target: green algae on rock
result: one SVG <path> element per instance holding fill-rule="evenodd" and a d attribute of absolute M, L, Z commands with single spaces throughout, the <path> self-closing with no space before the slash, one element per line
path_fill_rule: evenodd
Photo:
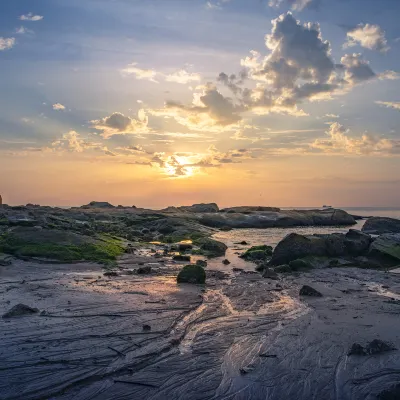
<path fill-rule="evenodd" d="M 182 269 L 179 273 L 177 277 L 177 283 L 187 283 L 200 284 L 204 284 L 206 279 L 206 274 L 204 270 L 201 266 L 192 264 L 194 265 L 187 265 L 184 267 Z"/>

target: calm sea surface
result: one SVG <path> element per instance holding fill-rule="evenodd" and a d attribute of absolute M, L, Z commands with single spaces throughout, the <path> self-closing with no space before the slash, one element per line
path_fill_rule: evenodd
<path fill-rule="evenodd" d="M 227 232 L 219 231 L 212 237 L 225 243 L 230 247 L 235 247 L 234 244 L 244 240 L 252 246 L 257 245 L 266 244 L 274 246 L 288 234 L 294 232 L 305 235 L 327 233 L 345 233 L 350 229 L 361 229 L 366 220 L 359 220 L 357 224 L 349 227 L 326 227 L 314 226 L 308 227 L 286 228 L 251 229 L 237 229 Z M 345 210 L 351 214 L 362 216 L 378 216 L 395 218 L 400 219 L 400 208 L 362 208 L 334 207 Z M 311 209 L 314 207 L 304 208 L 297 207 L 297 209 Z M 295 207 L 282 208 L 285 209 L 296 209 Z"/>

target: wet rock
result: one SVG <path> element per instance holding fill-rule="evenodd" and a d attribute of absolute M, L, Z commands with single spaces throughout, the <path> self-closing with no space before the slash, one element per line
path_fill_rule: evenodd
<path fill-rule="evenodd" d="M 318 291 L 310 286 L 306 285 L 304 285 L 300 290 L 299 295 L 302 296 L 321 297 L 322 297 L 322 294 Z"/>
<path fill-rule="evenodd" d="M 218 279 L 221 280 L 228 279 L 230 278 L 229 274 L 226 273 L 222 271 L 214 270 L 211 270 L 207 271 L 207 277 L 212 278 Z"/>
<path fill-rule="evenodd" d="M 280 241 L 274 250 L 271 261 L 271 265 L 277 265 L 286 264 L 291 261 L 311 255 L 322 256 L 326 255 L 326 247 L 324 238 L 312 235 L 306 236 L 295 233 L 291 233 L 285 237 L 282 241 Z"/>
<path fill-rule="evenodd" d="M 173 260 L 176 261 L 181 261 L 190 262 L 191 258 L 189 255 L 175 255 L 174 257 L 173 255 Z"/>
<path fill-rule="evenodd" d="M 234 267 L 232 270 L 234 272 L 240 272 L 245 271 L 243 269 Z"/>
<path fill-rule="evenodd" d="M 360 255 L 366 253 L 368 250 L 370 245 L 373 240 L 371 236 L 367 234 L 360 231 L 354 229 L 350 229 L 345 236 L 345 245 L 346 253 L 353 255 Z"/>
<path fill-rule="evenodd" d="M 187 265 L 180 271 L 177 277 L 177 282 L 180 283 L 204 284 L 206 279 L 206 274 L 203 268 L 197 265 Z"/>
<path fill-rule="evenodd" d="M 227 259 L 225 259 L 221 262 L 225 265 L 229 265 L 230 263 L 231 262 Z"/>
<path fill-rule="evenodd" d="M 396 262 L 396 263 L 400 261 L 400 233 L 398 234 L 384 234 L 375 239 L 370 246 L 368 255 L 374 257 L 381 258 L 390 261 Z"/>
<path fill-rule="evenodd" d="M 246 366 L 248 367 L 243 367 L 239 369 L 240 374 L 244 375 L 249 373 L 255 369 L 252 367 Z"/>
<path fill-rule="evenodd" d="M 370 217 L 365 223 L 362 228 L 362 231 L 373 234 L 379 234 L 377 235 L 388 233 L 400 233 L 400 220 L 392 218 L 384 217 Z"/>
<path fill-rule="evenodd" d="M 108 271 L 104 273 L 103 272 L 103 276 L 108 277 L 115 277 L 119 276 L 117 272 L 113 271 Z"/>
<path fill-rule="evenodd" d="M 357 343 L 353 343 L 347 354 L 348 356 L 355 355 L 366 355 L 366 352 L 363 346 Z"/>
<path fill-rule="evenodd" d="M 289 267 L 290 269 L 294 271 L 298 271 L 305 270 L 313 268 L 313 265 L 305 259 L 299 259 L 291 261 L 290 260 Z"/>
<path fill-rule="evenodd" d="M 278 280 L 279 278 L 277 273 L 271 268 L 266 268 L 262 276 L 264 277 L 262 278 L 266 278 L 274 280 Z"/>
<path fill-rule="evenodd" d="M 30 315 L 35 314 L 40 312 L 37 308 L 33 308 L 21 303 L 20 303 L 11 308 L 11 309 L 2 316 L 2 318 L 9 318 L 27 315 Z"/>
<path fill-rule="evenodd" d="M 209 257 L 217 257 L 224 256 L 226 252 L 227 248 L 227 247 L 224 243 L 211 239 L 208 238 L 198 239 L 197 244 L 199 245 L 200 249 L 203 253 Z"/>
<path fill-rule="evenodd" d="M 151 274 L 152 270 L 151 266 L 142 266 L 144 267 L 139 267 L 136 272 L 138 273 L 136 274 Z"/>
<path fill-rule="evenodd" d="M 242 241 L 238 244 L 243 245 L 247 245 L 249 244 L 245 241 Z"/>
<path fill-rule="evenodd" d="M 365 349 L 367 354 L 372 355 L 381 353 L 393 350 L 397 350 L 394 346 L 389 343 L 387 343 L 378 339 L 375 339 L 368 343 Z"/>
<path fill-rule="evenodd" d="M 274 268 L 274 271 L 278 273 L 288 273 L 292 272 L 292 268 L 287 264 L 283 264 Z"/>
<path fill-rule="evenodd" d="M 253 246 L 240 256 L 242 258 L 248 261 L 265 261 L 269 259 L 272 255 L 272 246 L 263 245 L 261 246 Z"/>
<path fill-rule="evenodd" d="M 207 261 L 205 260 L 197 260 L 196 263 L 196 265 L 201 266 L 199 267 L 206 268 L 207 266 Z"/>

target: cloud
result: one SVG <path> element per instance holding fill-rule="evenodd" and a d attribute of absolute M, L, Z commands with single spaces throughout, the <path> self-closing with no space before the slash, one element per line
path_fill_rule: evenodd
<path fill-rule="evenodd" d="M 325 114 L 325 116 L 323 117 L 330 118 L 338 118 L 341 116 L 334 114 Z"/>
<path fill-rule="evenodd" d="M 361 54 L 347 54 L 341 58 L 341 63 L 344 69 L 344 80 L 353 85 L 376 77 L 376 74 L 371 68 L 368 61 L 362 59 Z"/>
<path fill-rule="evenodd" d="M 340 154 L 369 155 L 400 155 L 400 140 L 380 138 L 376 137 L 376 136 L 364 134 L 359 138 L 354 138 L 350 136 L 350 131 L 338 123 L 336 122 L 331 124 L 330 129 L 326 133 L 329 137 L 326 139 L 316 139 L 311 145 L 312 148 L 320 150 L 327 153 Z"/>
<path fill-rule="evenodd" d="M 149 112 L 154 115 L 174 118 L 179 123 L 193 130 L 206 131 L 218 131 L 232 129 L 241 120 L 240 111 L 243 109 L 234 104 L 231 99 L 222 95 L 212 83 L 199 87 L 200 92 L 195 92 L 192 104 L 186 105 L 172 101 L 167 101 L 163 109 L 150 110 Z"/>
<path fill-rule="evenodd" d="M 372 50 L 377 50 L 383 52 L 389 50 L 385 36 L 385 32 L 377 25 L 367 24 L 359 24 L 358 26 L 351 30 L 347 32 L 347 41 L 343 47 L 345 48 L 354 46 L 359 45 L 365 48 Z"/>
<path fill-rule="evenodd" d="M 33 34 L 34 32 L 35 31 L 25 28 L 27 27 L 21 26 L 15 30 L 15 33 L 18 34 L 22 35 L 25 34 Z"/>
<path fill-rule="evenodd" d="M 159 83 L 158 82 L 155 78 L 157 74 L 158 73 L 154 70 L 150 69 L 144 69 L 137 67 L 137 63 L 135 62 L 130 64 L 125 68 L 120 71 L 125 75 L 135 75 L 136 79 L 143 80 L 148 80 L 155 83 Z"/>
<path fill-rule="evenodd" d="M 91 121 L 92 127 L 98 130 L 102 131 L 102 136 L 107 139 L 113 135 L 120 134 L 132 134 L 145 133 L 149 131 L 148 126 L 148 118 L 145 113 L 144 109 L 140 109 L 138 115 L 138 119 L 131 118 L 121 113 L 116 112 L 109 116 L 98 120 Z"/>
<path fill-rule="evenodd" d="M 186 84 L 190 82 L 196 81 L 200 81 L 201 80 L 201 76 L 199 74 L 195 73 L 191 73 L 184 69 L 179 70 L 169 75 L 165 75 L 165 80 L 168 82 L 173 82 L 182 84 Z"/>
<path fill-rule="evenodd" d="M 65 106 L 59 103 L 55 103 L 57 104 L 53 104 L 52 108 L 54 109 L 52 110 L 56 110 L 60 111 L 65 110 Z"/>
<path fill-rule="evenodd" d="M 25 15 L 21 15 L 19 18 L 20 20 L 25 21 L 32 21 L 34 22 L 42 20 L 44 17 L 39 15 L 35 15 L 31 12 Z"/>
<path fill-rule="evenodd" d="M 15 38 L 11 37 L 12 38 L 8 38 L 0 37 L 0 51 L 11 49 L 15 44 Z"/>
<path fill-rule="evenodd" d="M 318 0 L 270 0 L 268 4 L 271 7 L 278 8 L 282 6 L 282 5 L 286 5 L 290 6 L 293 11 L 301 11 L 304 9 L 316 4 Z"/>
<path fill-rule="evenodd" d="M 398 110 L 400 110 L 400 102 L 389 102 L 379 101 L 375 101 L 375 103 L 386 107 L 388 108 L 392 108 Z"/>

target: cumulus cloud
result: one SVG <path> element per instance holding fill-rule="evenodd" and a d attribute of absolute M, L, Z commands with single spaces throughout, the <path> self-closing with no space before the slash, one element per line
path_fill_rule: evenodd
<path fill-rule="evenodd" d="M 400 155 L 400 140 L 381 138 L 371 135 L 365 134 L 360 137 L 350 137 L 351 131 L 336 122 L 331 124 L 330 128 L 326 133 L 328 137 L 327 139 L 316 139 L 311 145 L 312 148 L 320 150 L 327 153 L 340 154 L 369 155 Z"/>
<path fill-rule="evenodd" d="M 15 38 L 11 37 L 12 38 L 8 38 L 0 37 L 0 51 L 11 49 L 15 44 Z"/>
<path fill-rule="evenodd" d="M 135 134 L 144 133 L 148 132 L 148 118 L 145 113 L 144 109 L 140 109 L 138 115 L 138 119 L 132 118 L 121 113 L 116 112 L 109 116 L 98 120 L 91 121 L 92 127 L 98 130 L 102 131 L 102 136 L 105 138 L 118 134 Z"/>
<path fill-rule="evenodd" d="M 182 84 L 186 84 L 190 82 L 196 81 L 200 81 L 201 79 L 200 75 L 196 73 L 191 73 L 184 69 L 181 69 L 169 75 L 165 75 L 165 80 L 169 82 L 173 82 Z"/>
<path fill-rule="evenodd" d="M 18 18 L 23 21 L 33 21 L 33 22 L 42 20 L 44 17 L 40 15 L 34 15 L 34 14 L 30 12 L 30 13 L 23 15 L 22 15 Z"/>
<path fill-rule="evenodd" d="M 22 35 L 27 34 L 32 34 L 35 32 L 31 30 L 26 28 L 27 27 L 21 26 L 15 30 L 15 33 L 18 34 Z"/>
<path fill-rule="evenodd" d="M 398 110 L 400 110 L 400 102 L 390 102 L 380 101 L 376 101 L 375 103 L 388 108 L 392 108 Z"/>
<path fill-rule="evenodd" d="M 66 107 L 63 105 L 59 103 L 55 103 L 55 105 L 54 103 L 52 107 L 53 109 L 54 110 L 61 111 L 65 110 Z"/>
<path fill-rule="evenodd" d="M 359 24 L 358 26 L 351 30 L 347 32 L 347 40 L 344 46 L 345 48 L 354 46 L 359 45 L 365 48 L 372 50 L 376 50 L 384 52 L 389 49 L 385 35 L 385 33 L 378 25 L 366 24 Z"/>
<path fill-rule="evenodd" d="M 144 69 L 137 67 L 137 63 L 135 62 L 130 64 L 125 68 L 120 71 L 125 75 L 135 75 L 136 79 L 143 80 L 148 80 L 155 83 L 159 83 L 158 82 L 155 78 L 157 74 L 156 70 L 150 69 Z"/>
<path fill-rule="evenodd" d="M 243 110 L 239 106 L 235 105 L 231 99 L 222 95 L 213 84 L 208 84 L 199 88 L 200 92 L 195 92 L 192 104 L 186 105 L 172 101 L 167 101 L 163 109 L 151 110 L 150 113 L 157 116 L 172 117 L 179 123 L 191 129 L 203 131 L 219 131 L 225 129 L 229 129 L 236 125 L 241 119 L 239 113 Z"/>
<path fill-rule="evenodd" d="M 284 5 L 285 6 L 289 6 L 294 11 L 301 11 L 306 8 L 316 4 L 318 0 L 270 0 L 268 4 L 269 4 L 270 7 L 278 8 Z"/>

